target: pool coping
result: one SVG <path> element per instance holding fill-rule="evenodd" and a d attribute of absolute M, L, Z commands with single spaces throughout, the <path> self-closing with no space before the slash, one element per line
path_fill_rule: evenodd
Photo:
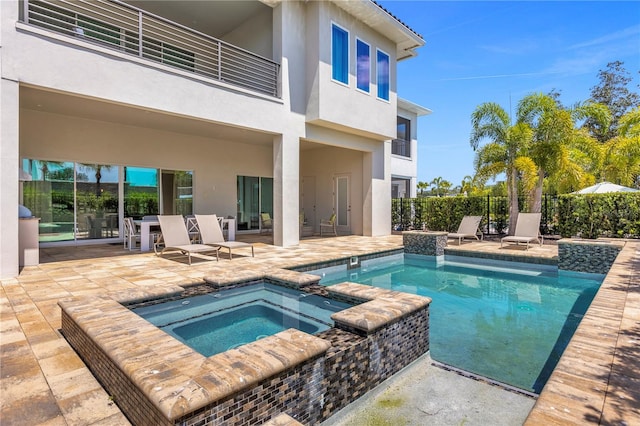
<path fill-rule="evenodd" d="M 321 356 L 332 347 L 329 341 L 294 329 L 290 329 L 215 355 L 205 357 L 136 314 L 127 307 L 157 298 L 176 296 L 183 291 L 181 285 L 148 291 L 120 292 L 96 298 L 77 297 L 57 302 L 62 311 L 62 332 L 83 359 L 97 350 L 102 364 L 108 363 L 119 370 L 133 386 L 126 386 L 133 395 L 130 399 L 147 405 L 143 410 L 154 423 L 173 423 L 217 402 L 247 389 L 296 366 Z M 358 284 L 344 283 L 331 291 L 330 295 L 363 302 L 332 315 L 336 326 L 344 330 L 362 331 L 368 334 L 428 307 L 432 299 L 393 291 L 371 291 Z M 289 287 L 300 288 L 318 282 L 319 276 L 275 268 L 264 274 L 245 274 L 234 279 L 226 277 L 216 283 L 220 288 L 252 282 L 260 278 L 268 282 L 289 282 Z M 95 376 L 110 382 L 102 384 L 112 392 L 122 378 L 114 379 L 94 372 Z M 128 402 L 120 408 L 132 415 L 134 402 Z M 216 281 L 206 277 L 205 282 Z M 84 359 L 87 366 L 93 364 Z"/>
<path fill-rule="evenodd" d="M 324 353 L 331 345 L 324 340 L 291 328 L 277 334 L 210 357 L 203 356 L 140 317 L 122 304 L 130 300 L 119 301 L 106 297 L 89 299 L 85 298 L 68 299 L 59 303 L 64 315 L 69 316 L 100 348 L 138 388 L 167 420 L 173 421 L 212 402 L 233 394 L 295 365 Z M 111 318 L 108 323 L 103 318 Z"/>
<path fill-rule="evenodd" d="M 525 425 L 594 423 L 601 424 L 632 424 L 632 418 L 640 424 L 640 371 L 632 367 L 638 363 L 640 336 L 640 264 L 637 259 L 640 244 L 627 242 L 618 255 L 554 370 L 538 398 L 526 421 Z"/>

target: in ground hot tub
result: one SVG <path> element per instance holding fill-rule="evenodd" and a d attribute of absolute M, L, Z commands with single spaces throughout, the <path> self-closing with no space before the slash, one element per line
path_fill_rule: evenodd
<path fill-rule="evenodd" d="M 134 312 L 205 356 L 217 354 L 283 331 L 291 327 L 310 334 L 315 334 L 327 330 L 333 326 L 332 314 L 354 306 L 350 304 L 268 283 L 259 283 L 192 297 L 135 308 Z"/>
<path fill-rule="evenodd" d="M 304 424 L 318 424 L 415 360 L 429 349 L 429 298 L 351 283 L 336 284 L 329 289 L 317 284 L 319 277 L 292 271 L 272 269 L 268 274 L 249 278 L 260 287 L 250 288 L 246 278 L 220 286 L 207 279 L 210 286 L 156 287 L 100 297 L 77 297 L 60 301 L 63 334 L 132 423 L 174 426 L 178 424 L 226 424 L 259 425 L 284 412 Z M 249 336 L 252 341 L 210 356 L 203 355 L 150 322 L 155 320 L 185 321 L 177 334 L 208 328 L 209 319 L 220 329 L 228 328 L 224 323 L 232 317 L 255 317 L 290 328 L 265 337 Z M 311 334 L 298 330 L 289 324 L 304 322 L 306 326 L 328 328 Z M 279 295 L 261 293 L 270 286 L 262 282 L 282 284 Z M 144 307 L 156 312 L 147 320 L 131 310 Z M 209 303 L 199 302 L 218 299 L 217 311 L 213 317 Z M 337 300 L 354 302 L 347 310 L 333 303 Z M 173 318 L 175 311 L 191 311 L 185 319 Z M 209 299 L 184 299 L 192 296 L 210 294 Z"/>

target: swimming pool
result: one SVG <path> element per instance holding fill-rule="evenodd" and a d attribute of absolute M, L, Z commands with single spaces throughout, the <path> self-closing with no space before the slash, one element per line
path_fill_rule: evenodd
<path fill-rule="evenodd" d="M 223 352 L 290 328 L 295 328 L 310 334 L 315 334 L 330 328 L 334 324 L 330 317 L 334 313 L 347 308 L 353 305 L 284 287 L 265 283 L 260 283 L 235 288 L 132 309 L 137 314 L 205 356 L 209 356 Z"/>
<path fill-rule="evenodd" d="M 430 349 L 432 358 L 443 363 L 532 392 L 539 393 L 550 375 L 602 282 L 604 275 L 564 272 L 555 267 L 484 260 L 471 264 L 469 258 L 446 256 L 446 260 L 416 255 L 401 254 L 362 262 L 362 268 L 347 270 L 345 266 L 328 268 L 309 272 L 323 277 L 320 283 L 327 286 L 345 281 L 354 282 L 431 297 L 430 332 Z"/>

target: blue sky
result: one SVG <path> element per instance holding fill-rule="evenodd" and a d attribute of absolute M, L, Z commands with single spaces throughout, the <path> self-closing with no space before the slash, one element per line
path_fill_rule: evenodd
<path fill-rule="evenodd" d="M 424 38 L 427 44 L 418 50 L 418 57 L 403 61 L 398 66 L 398 96 L 433 110 L 433 114 L 419 119 L 419 165 L 418 180 L 428 182 L 439 176 L 458 186 L 465 175 L 473 175 L 474 152 L 469 143 L 471 112 L 483 102 L 497 102 L 507 111 L 515 112 L 518 100 L 531 93 L 547 93 L 553 89 L 560 91 L 562 101 L 566 106 L 589 99 L 591 87 L 598 84 L 598 72 L 610 62 L 620 60 L 634 79 L 629 88 L 638 93 L 640 62 L 640 1 L 588 1 L 500 1 L 492 2 L 470 1 L 412 1 L 390 0 L 378 2 Z"/>

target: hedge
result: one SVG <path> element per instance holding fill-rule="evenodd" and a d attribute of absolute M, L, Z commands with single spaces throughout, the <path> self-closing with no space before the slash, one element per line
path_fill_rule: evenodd
<path fill-rule="evenodd" d="M 573 194 L 558 196 L 558 229 L 561 236 L 566 237 L 576 236 L 586 238 L 610 237 L 627 238 L 640 238 L 640 193 L 619 192 L 617 193 L 573 195 Z"/>
<path fill-rule="evenodd" d="M 544 197 L 541 232 L 546 235 L 555 234 L 564 237 L 596 238 L 601 237 L 640 238 L 640 192 L 627 193 L 587 194 L 567 194 L 556 197 L 548 196 Z M 456 230 L 463 216 L 468 215 L 482 215 L 481 230 L 487 231 L 487 217 L 491 218 L 490 234 L 503 234 L 508 224 L 508 203 L 506 197 L 430 197 L 413 199 L 392 199 L 392 225 L 394 230 L 413 229 L 425 229 L 452 232 Z M 525 200 L 520 200 L 521 211 Z"/>

